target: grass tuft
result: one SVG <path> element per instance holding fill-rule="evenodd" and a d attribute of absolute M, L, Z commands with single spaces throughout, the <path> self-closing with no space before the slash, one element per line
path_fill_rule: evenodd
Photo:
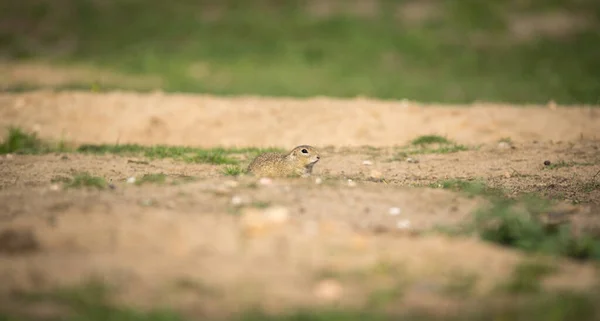
<path fill-rule="evenodd" d="M 438 135 L 424 135 L 416 138 L 411 141 L 412 146 L 413 145 L 419 145 L 438 144 L 451 144 L 452 142 L 446 138 Z"/>
<path fill-rule="evenodd" d="M 219 150 L 200 150 L 195 155 L 191 157 L 185 158 L 186 161 L 194 163 L 205 163 L 217 165 L 228 164 L 232 165 L 234 164 L 238 164 L 238 161 L 228 156 L 226 152 Z"/>
<path fill-rule="evenodd" d="M 508 282 L 501 287 L 501 288 L 510 293 L 539 293 L 542 289 L 541 283 L 543 278 L 557 271 L 557 267 L 540 262 L 525 262 L 516 266 L 511 278 Z"/>
<path fill-rule="evenodd" d="M 227 175 L 228 176 L 238 176 L 244 173 L 245 173 L 245 171 L 242 167 L 235 165 L 231 165 L 227 166 L 222 170 L 223 174 Z"/>
<path fill-rule="evenodd" d="M 401 152 L 406 155 L 415 154 L 446 154 L 469 150 L 466 146 L 456 143 L 444 137 L 437 135 L 423 135 L 425 136 L 420 136 L 412 140 L 410 146 L 405 147 Z"/>
<path fill-rule="evenodd" d="M 473 180 L 449 179 L 430 184 L 429 187 L 436 188 L 441 188 L 450 190 L 458 192 L 463 192 L 470 196 L 501 196 L 504 194 L 501 190 L 488 186 L 485 181 L 480 179 Z"/>
<path fill-rule="evenodd" d="M 66 181 L 65 188 L 88 188 L 105 189 L 107 186 L 107 182 L 102 177 L 93 176 L 86 172 L 81 172 L 83 173 L 78 173 L 73 176 L 70 180 Z"/>
<path fill-rule="evenodd" d="M 31 154 L 40 154 L 58 152 L 75 152 L 79 153 L 100 155 L 109 154 L 129 156 L 137 156 L 142 155 L 151 159 L 161 159 L 170 158 L 175 160 L 193 163 L 204 163 L 218 165 L 235 165 L 239 164 L 238 157 L 247 158 L 251 158 L 266 152 L 284 152 L 279 148 L 225 148 L 219 147 L 206 149 L 183 146 L 168 146 L 164 145 L 146 146 L 135 144 L 124 144 L 120 145 L 106 144 L 84 144 L 71 150 L 66 142 L 61 141 L 57 144 L 52 144 L 39 139 L 35 133 L 30 133 L 12 126 L 4 140 L 0 145 L 0 154 L 12 153 Z"/>
<path fill-rule="evenodd" d="M 150 174 L 144 174 L 140 179 L 136 180 L 135 184 L 139 186 L 140 185 L 149 183 L 152 184 L 162 184 L 166 182 L 167 175 L 166 175 L 162 173 L 154 173 Z"/>
<path fill-rule="evenodd" d="M 37 134 L 32 132 L 30 133 L 26 132 L 19 128 L 13 127 L 8 128 L 8 133 L 5 139 L 0 145 L 0 154 L 14 153 L 21 154 L 36 154 L 41 153 L 48 150 L 48 146 L 41 141 L 37 136 Z"/>
<path fill-rule="evenodd" d="M 524 198 L 520 202 L 504 199 L 496 199 L 488 206 L 479 209 L 475 214 L 475 227 L 482 239 L 502 245 L 515 248 L 532 253 L 540 253 L 559 256 L 563 256 L 583 260 L 600 260 L 600 237 L 583 233 L 577 234 L 572 230 L 569 223 L 562 224 L 554 228 L 550 228 L 544 224 L 540 218 L 551 206 L 549 201 L 534 197 Z"/>
<path fill-rule="evenodd" d="M 561 160 L 555 163 L 551 163 L 550 165 L 544 166 L 544 169 L 555 169 L 572 167 L 577 166 L 586 166 L 595 165 L 592 163 L 584 163 L 576 162 L 572 161 L 568 162 Z"/>

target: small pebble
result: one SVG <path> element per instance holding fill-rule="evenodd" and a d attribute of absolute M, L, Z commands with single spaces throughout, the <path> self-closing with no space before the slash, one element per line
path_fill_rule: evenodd
<path fill-rule="evenodd" d="M 551 165 L 551 162 L 549 160 L 545 160 L 544 163 L 545 166 L 547 166 Z"/>
<path fill-rule="evenodd" d="M 130 177 L 127 179 L 127 183 L 132 184 L 136 182 L 136 178 L 134 177 Z"/>
<path fill-rule="evenodd" d="M 53 184 L 50 186 L 50 190 L 54 191 L 58 191 L 60 187 L 59 186 L 58 184 Z"/>
<path fill-rule="evenodd" d="M 405 160 L 409 163 L 418 163 L 420 162 L 416 159 L 410 157 Z"/>
<path fill-rule="evenodd" d="M 361 163 L 364 165 L 369 166 L 373 164 L 372 161 L 366 160 Z"/>
<path fill-rule="evenodd" d="M 14 155 L 10 154 L 6 154 L 5 157 L 7 159 L 13 159 L 14 157 Z"/>
<path fill-rule="evenodd" d="M 356 186 L 356 181 L 355 183 L 352 179 L 348 179 L 347 184 L 349 185 L 347 186 L 354 187 Z"/>
<path fill-rule="evenodd" d="M 499 148 L 502 149 L 510 149 L 511 147 L 511 145 L 507 142 L 500 142 L 498 145 Z"/>
<path fill-rule="evenodd" d="M 389 208 L 389 211 L 388 211 L 390 215 L 395 216 L 400 214 L 401 213 L 401 209 L 397 207 L 393 207 Z"/>
<path fill-rule="evenodd" d="M 319 177 L 318 176 L 315 180 L 315 183 L 319 185 L 320 184 L 322 184 L 322 179 Z"/>
<path fill-rule="evenodd" d="M 397 228 L 401 229 L 405 229 L 410 228 L 411 223 L 410 220 L 404 219 L 406 220 L 401 220 L 397 221 L 397 225 L 396 223 Z"/>
<path fill-rule="evenodd" d="M 262 185 L 271 185 L 272 183 L 272 179 L 265 177 L 261 178 L 260 177 L 259 183 Z"/>
<path fill-rule="evenodd" d="M 233 205 L 237 205 L 236 206 L 241 204 L 242 202 L 242 198 L 239 196 L 236 195 L 232 197 L 231 202 Z"/>
<path fill-rule="evenodd" d="M 115 185 L 111 183 L 111 184 L 108 185 L 108 187 L 112 190 L 116 189 L 116 186 Z"/>

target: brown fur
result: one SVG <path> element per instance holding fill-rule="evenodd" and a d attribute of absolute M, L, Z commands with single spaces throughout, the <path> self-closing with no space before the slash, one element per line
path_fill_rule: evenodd
<path fill-rule="evenodd" d="M 320 157 L 318 150 L 313 147 L 306 145 L 299 145 L 287 154 L 273 153 L 265 153 L 260 155 L 253 160 L 248 167 L 248 173 L 263 177 L 288 177 L 299 176 L 306 177 L 311 175 L 314 164 L 319 161 Z M 305 149 L 306 153 L 301 152 Z"/>

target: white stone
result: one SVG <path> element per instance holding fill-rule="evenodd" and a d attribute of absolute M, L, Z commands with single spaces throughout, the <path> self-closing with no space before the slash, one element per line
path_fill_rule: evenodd
<path fill-rule="evenodd" d="M 239 196 L 236 195 L 232 197 L 231 202 L 232 204 L 237 206 L 238 205 L 242 204 L 242 198 Z"/>
<path fill-rule="evenodd" d="M 397 221 L 397 225 L 396 223 L 397 228 L 402 229 L 406 229 L 410 228 L 411 224 L 410 220 L 406 219 L 402 220 Z"/>
<path fill-rule="evenodd" d="M 401 209 L 397 207 L 393 207 L 389 208 L 389 211 L 388 211 L 390 215 L 395 216 L 401 214 Z"/>

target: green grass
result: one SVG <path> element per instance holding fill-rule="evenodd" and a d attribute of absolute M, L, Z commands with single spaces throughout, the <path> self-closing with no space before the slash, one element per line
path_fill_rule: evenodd
<path fill-rule="evenodd" d="M 485 299 L 480 301 L 475 309 L 462 312 L 455 316 L 436 316 L 432 314 L 410 312 L 401 316 L 386 313 L 380 309 L 335 308 L 337 307 L 291 310 L 285 311 L 276 315 L 264 313 L 259 308 L 240 313 L 226 320 L 240 321 L 320 321 L 403 320 L 425 321 L 444 320 L 471 320 L 475 321 L 494 320 L 576 320 L 581 321 L 596 320 L 600 310 L 597 304 L 598 295 L 594 293 L 571 293 L 567 292 L 549 293 L 535 292 L 541 278 L 551 272 L 547 267 L 538 265 L 524 265 L 517 268 L 514 274 L 517 279 L 517 293 L 533 293 L 535 296 L 519 300 L 518 304 L 504 305 L 496 307 L 487 303 Z M 79 287 L 64 288 L 45 292 L 13 292 L 11 295 L 12 305 L 27 309 L 28 304 L 43 303 L 45 307 L 61 307 L 56 311 L 62 311 L 62 317 L 42 320 L 62 320 L 77 321 L 81 320 L 144 321 L 169 321 L 200 320 L 202 319 L 186 318 L 171 310 L 154 308 L 144 312 L 110 303 L 110 288 L 100 283 L 89 283 Z M 0 312 L 0 320 L 20 320 L 27 321 L 40 320 L 40 318 L 27 317 L 24 313 L 14 313 Z M 533 282 L 528 278 L 534 278 Z"/>
<path fill-rule="evenodd" d="M 468 149 L 466 146 L 458 144 L 450 144 L 452 145 L 447 145 L 441 146 L 434 148 L 424 148 L 413 151 L 412 154 L 445 154 L 454 153 L 462 151 L 467 151 Z"/>
<path fill-rule="evenodd" d="M 230 165 L 232 166 L 228 166 L 224 167 L 223 171 L 223 175 L 224 174 L 228 176 L 238 176 L 244 173 L 245 171 L 242 167 L 235 165 Z"/>
<path fill-rule="evenodd" d="M 107 187 L 107 183 L 105 179 L 100 177 L 94 176 L 86 172 L 76 174 L 70 179 L 65 182 L 65 188 L 89 188 L 104 189 Z"/>
<path fill-rule="evenodd" d="M 474 213 L 471 221 L 457 226 L 444 226 L 436 227 L 435 231 L 454 236 L 475 233 L 483 240 L 518 249 L 530 253 L 540 253 L 548 255 L 562 256 L 580 260 L 600 260 L 600 236 L 586 233 L 576 234 L 571 229 L 570 223 L 552 224 L 546 223 L 544 219 L 552 208 L 554 202 L 535 195 L 523 195 L 516 198 L 508 198 L 506 191 L 488 186 L 483 180 L 468 180 L 450 179 L 430 184 L 429 187 L 447 189 L 463 193 L 471 197 L 476 196 L 481 196 L 488 200 L 488 204 L 477 209 Z"/>
<path fill-rule="evenodd" d="M 169 146 L 163 145 L 145 146 L 134 144 L 83 144 L 76 148 L 71 148 L 64 142 L 60 142 L 56 144 L 39 139 L 35 133 L 28 132 L 18 128 L 10 127 L 4 139 L 0 144 L 0 154 L 14 153 L 19 154 L 42 154 L 63 152 L 64 153 L 73 153 L 94 154 L 98 155 L 111 154 L 125 156 L 142 156 L 152 159 L 163 159 L 167 158 L 192 163 L 203 163 L 219 165 L 236 165 L 240 163 L 239 156 L 251 158 L 265 152 L 284 152 L 279 148 L 226 148 L 218 147 L 209 149 L 180 146 Z"/>
<path fill-rule="evenodd" d="M 173 312 L 169 311 L 154 310 L 149 312 L 142 312 L 127 308 L 118 307 L 108 302 L 108 296 L 110 289 L 104 284 L 97 282 L 91 282 L 78 287 L 63 288 L 47 292 L 25 293 L 17 293 L 13 295 L 16 299 L 22 303 L 30 303 L 43 302 L 61 307 L 66 307 L 70 311 L 70 315 L 64 315 L 61 320 L 77 321 L 81 320 L 98 321 L 104 320 L 123 321 L 181 321 L 185 319 Z M 35 319 L 24 317 L 6 316 L 7 320 L 29 320 L 33 321 Z M 0 321 L 3 317 L 0 312 Z"/>
<path fill-rule="evenodd" d="M 246 94 L 305 97 L 319 95 L 343 97 L 368 96 L 389 99 L 408 99 L 433 102 L 472 102 L 478 100 L 522 103 L 533 102 L 544 103 L 551 99 L 559 103 L 598 103 L 600 88 L 600 63 L 597 58 L 600 47 L 600 36 L 594 28 L 600 17 L 600 4 L 594 0 L 571 1 L 567 0 L 483 3 L 470 0 L 446 2 L 435 0 L 432 19 L 417 23 L 398 16 L 400 2 L 376 0 L 381 6 L 369 17 L 363 18 L 350 15 L 341 8 L 327 18 L 308 13 L 306 4 L 297 0 L 268 1 L 250 1 L 226 0 L 217 2 L 184 0 L 167 3 L 157 0 L 139 2 L 111 0 L 101 2 L 74 0 L 59 3 L 33 2 L 13 3 L 9 1 L 0 2 L 0 21 L 18 21 L 19 28 L 0 28 L 0 54 L 13 60 L 44 59 L 60 64 L 85 63 L 128 74 L 159 76 L 163 81 L 162 90 L 235 95 Z M 581 21 L 583 14 L 593 20 L 591 27 L 561 37 L 543 36 L 521 41 L 511 31 L 511 22 L 521 15 L 540 14 L 556 9 L 575 14 L 574 21 Z M 30 30 L 26 38 L 21 30 Z M 78 12 L 65 16 L 64 12 Z M 100 83 L 103 88 L 112 85 Z"/>
<path fill-rule="evenodd" d="M 408 146 L 400 147 L 400 149 L 396 151 L 395 156 L 390 159 L 392 161 L 401 160 L 410 155 L 429 154 L 440 154 L 457 153 L 455 152 L 470 150 L 467 146 L 459 144 L 448 139 L 448 138 L 437 135 L 425 135 L 414 138 Z"/>
<path fill-rule="evenodd" d="M 16 153 L 19 154 L 35 154 L 43 152 L 49 150 L 49 147 L 39 139 L 35 133 L 28 133 L 24 131 L 19 128 L 14 127 L 10 127 L 6 137 L 2 143 L 0 143 L 0 154 Z"/>
<path fill-rule="evenodd" d="M 429 184 L 429 187 L 435 188 L 439 188 L 448 189 L 454 191 L 461 192 L 465 193 L 470 196 L 484 196 L 488 197 L 495 196 L 503 196 L 504 194 L 500 189 L 489 187 L 484 180 L 480 179 L 469 180 L 453 179 L 449 179 Z"/>
<path fill-rule="evenodd" d="M 437 135 L 424 135 L 416 138 L 411 141 L 411 146 L 406 152 L 409 154 L 442 154 L 453 153 L 468 150 L 466 146 L 458 144 L 444 137 Z"/>
<path fill-rule="evenodd" d="M 424 135 L 416 138 L 411 141 L 412 146 L 413 145 L 419 145 L 438 144 L 451 144 L 451 141 L 444 137 L 437 135 Z"/>
<path fill-rule="evenodd" d="M 531 253 L 541 253 L 549 255 L 563 256 L 581 260 L 600 260 L 600 237 L 586 234 L 577 235 L 572 232 L 569 223 L 555 227 L 551 227 L 544 224 L 540 217 L 545 214 L 550 207 L 549 201 L 534 197 L 530 197 L 517 201 L 498 198 L 492 201 L 490 205 L 481 208 L 475 212 L 474 223 L 475 229 L 482 239 L 502 245 L 519 249 Z"/>
<path fill-rule="evenodd" d="M 134 144 L 114 145 L 103 144 L 99 145 L 81 145 L 75 150 L 80 153 L 97 154 L 136 155 L 142 155 L 151 159 L 157 159 L 170 158 L 192 163 L 205 163 L 219 165 L 235 165 L 239 164 L 239 160 L 233 157 L 237 155 L 245 155 L 249 157 L 253 157 L 261 153 L 268 152 L 281 152 L 284 150 L 277 148 L 225 148 L 219 147 L 207 149 L 190 147 L 157 145 L 153 146 L 143 146 Z"/>
<path fill-rule="evenodd" d="M 516 266 L 511 278 L 508 282 L 501 287 L 501 289 L 510 293 L 539 293 L 542 289 L 542 284 L 543 278 L 557 271 L 557 268 L 549 264 L 538 262 L 525 262 Z"/>
<path fill-rule="evenodd" d="M 595 165 L 592 163 L 587 163 L 575 162 L 573 161 L 569 162 L 562 160 L 559 161 L 555 163 L 551 163 L 550 165 L 544 166 L 544 169 L 552 169 L 567 168 L 577 166 L 588 166 Z"/>
<path fill-rule="evenodd" d="M 166 181 L 167 175 L 166 175 L 162 173 L 154 173 L 150 174 L 145 174 L 140 178 L 136 180 L 135 184 L 138 185 L 149 184 L 147 183 L 154 184 L 164 184 Z"/>

